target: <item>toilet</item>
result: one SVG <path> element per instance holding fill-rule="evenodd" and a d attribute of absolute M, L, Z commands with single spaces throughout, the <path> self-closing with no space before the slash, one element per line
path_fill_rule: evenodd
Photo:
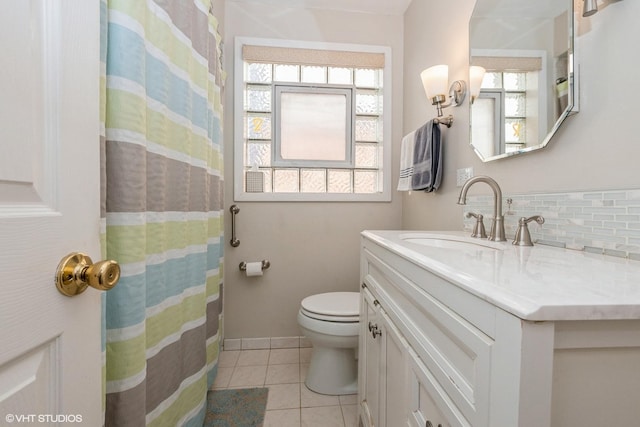
<path fill-rule="evenodd" d="M 308 296 L 302 300 L 298 316 L 298 322 L 303 334 L 312 344 L 312 356 L 305 383 L 309 389 L 318 393 L 330 395 L 356 394 L 357 390 L 357 355 L 359 328 L 359 292 L 332 292 Z"/>

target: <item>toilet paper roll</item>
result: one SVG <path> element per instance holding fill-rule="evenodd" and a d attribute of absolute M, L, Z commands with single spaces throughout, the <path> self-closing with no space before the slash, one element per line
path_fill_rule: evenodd
<path fill-rule="evenodd" d="M 245 272 L 247 277 L 257 276 L 261 276 L 263 275 L 262 262 L 247 262 L 246 265 L 246 270 Z"/>

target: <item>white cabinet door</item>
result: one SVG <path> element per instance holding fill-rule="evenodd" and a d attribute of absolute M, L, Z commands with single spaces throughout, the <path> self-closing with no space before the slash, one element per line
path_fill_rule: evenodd
<path fill-rule="evenodd" d="M 361 291 L 361 322 L 359 364 L 359 391 L 360 413 L 362 424 L 369 427 L 395 427 L 405 425 L 407 421 L 407 410 L 406 399 L 408 394 L 407 385 L 407 356 L 408 344 L 386 314 L 376 298 L 366 288 Z"/>
<path fill-rule="evenodd" d="M 367 289 L 363 288 L 361 292 L 360 307 L 359 363 L 358 399 L 359 405 L 359 416 L 364 427 L 375 427 L 379 426 L 381 374 L 380 368 L 381 362 L 381 340 L 377 338 L 375 326 L 379 321 L 379 303 Z"/>
<path fill-rule="evenodd" d="M 457 427 L 470 427 L 470 425 L 465 423 L 458 423 L 450 424 L 442 411 L 442 403 L 437 403 L 436 400 L 441 397 L 436 390 L 437 386 L 437 381 L 414 352 L 411 349 L 408 353 L 408 358 L 409 372 L 408 379 L 410 394 L 408 401 L 409 405 L 408 424 L 409 427 L 422 427 L 426 426 L 441 427 L 450 427 L 454 425 Z"/>
<path fill-rule="evenodd" d="M 3 0 L 0 7 L 0 215 L 0 424 L 102 426 L 101 389 L 101 372 L 100 293 L 92 289 L 72 298 L 64 296 L 57 291 L 53 278 L 60 259 L 72 251 L 86 252 L 97 262 L 100 255 L 99 232 L 100 201 L 99 168 L 99 1 L 74 0 L 56 1 L 30 0 Z"/>
<path fill-rule="evenodd" d="M 381 371 L 382 375 L 381 384 L 380 425 L 387 427 L 404 426 L 407 421 L 407 408 L 406 401 L 408 393 L 407 386 L 407 358 L 408 344 L 383 310 L 381 310 L 379 318 L 381 334 L 378 338 L 381 342 Z"/>

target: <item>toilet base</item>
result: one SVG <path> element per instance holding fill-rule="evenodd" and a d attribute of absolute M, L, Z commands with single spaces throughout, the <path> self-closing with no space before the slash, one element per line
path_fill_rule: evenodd
<path fill-rule="evenodd" d="M 338 348 L 314 347 L 312 353 L 311 361 L 305 381 L 305 385 L 311 390 L 320 394 L 333 395 L 340 395 L 353 394 L 357 393 L 357 362 L 354 348 Z"/>

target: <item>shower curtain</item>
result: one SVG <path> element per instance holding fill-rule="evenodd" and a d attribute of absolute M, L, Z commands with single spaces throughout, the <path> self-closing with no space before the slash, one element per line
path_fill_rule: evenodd
<path fill-rule="evenodd" d="M 216 375 L 220 339 L 219 326 L 222 307 L 222 235 L 223 231 L 222 120 L 221 92 L 223 79 L 219 36 L 209 0 L 101 0 L 102 114 L 104 126 L 101 147 L 102 152 L 103 242 L 106 257 L 118 261 L 123 269 L 119 284 L 103 296 L 104 326 L 105 426 L 202 426 L 206 403 L 206 393 Z"/>

